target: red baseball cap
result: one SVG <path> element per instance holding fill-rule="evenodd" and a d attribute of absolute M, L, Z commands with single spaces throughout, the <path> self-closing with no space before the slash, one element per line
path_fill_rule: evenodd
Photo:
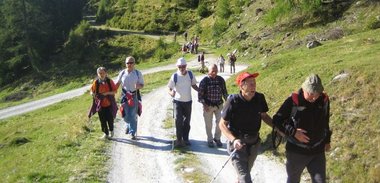
<path fill-rule="evenodd" d="M 259 74 L 260 73 L 255 73 L 251 74 L 247 72 L 245 72 L 241 73 L 236 79 L 236 83 L 238 84 L 239 87 L 241 83 L 241 82 L 248 78 L 256 78 Z"/>

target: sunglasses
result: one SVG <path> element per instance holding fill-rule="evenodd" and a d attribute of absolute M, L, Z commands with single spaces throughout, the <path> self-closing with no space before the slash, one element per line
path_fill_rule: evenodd
<path fill-rule="evenodd" d="M 126 64 L 131 65 L 129 64 L 134 64 L 134 62 L 127 62 Z"/>
<path fill-rule="evenodd" d="M 186 65 L 181 65 L 183 66 L 178 66 L 178 68 L 186 68 Z"/>

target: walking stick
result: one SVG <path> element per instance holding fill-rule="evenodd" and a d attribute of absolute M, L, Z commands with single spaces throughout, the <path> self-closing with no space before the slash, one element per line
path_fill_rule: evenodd
<path fill-rule="evenodd" d="M 234 149 L 233 152 L 232 152 L 227 160 L 219 171 L 213 178 L 210 182 L 210 183 L 214 182 L 217 177 L 223 169 L 230 159 L 234 156 L 236 151 L 238 150 L 236 149 Z"/>
<path fill-rule="evenodd" d="M 173 115 L 172 114 L 173 118 L 173 128 L 174 126 L 173 130 L 174 128 L 174 134 L 176 134 L 175 121 L 175 116 L 174 112 L 175 114 L 175 110 L 174 97 L 172 100 L 173 109 L 173 113 L 172 111 Z M 175 140 L 172 140 L 172 152 L 174 150 Z"/>

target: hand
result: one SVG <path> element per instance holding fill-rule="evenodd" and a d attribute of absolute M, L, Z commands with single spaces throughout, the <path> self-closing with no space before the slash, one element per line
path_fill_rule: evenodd
<path fill-rule="evenodd" d="M 328 143 L 329 144 L 325 144 L 325 150 L 326 152 L 330 151 L 331 147 L 332 146 Z"/>
<path fill-rule="evenodd" d="M 203 104 L 203 108 L 205 112 L 209 112 L 209 106 L 205 104 Z"/>
<path fill-rule="evenodd" d="M 239 150 L 246 144 L 242 143 L 240 139 L 237 139 L 233 141 L 233 145 L 234 149 Z"/>
<path fill-rule="evenodd" d="M 297 129 L 297 130 L 294 136 L 297 140 L 303 143 L 308 143 L 310 139 L 309 138 L 307 135 L 304 134 L 308 132 L 302 129 L 298 128 Z"/>
<path fill-rule="evenodd" d="M 175 90 L 171 90 L 170 93 L 171 97 L 174 97 L 176 93 L 176 91 Z"/>

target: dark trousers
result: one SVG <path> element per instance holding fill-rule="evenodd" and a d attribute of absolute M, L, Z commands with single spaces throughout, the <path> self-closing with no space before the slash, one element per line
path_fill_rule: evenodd
<path fill-rule="evenodd" d="M 184 102 L 174 101 L 175 115 L 176 130 L 176 134 L 177 140 L 183 140 L 188 141 L 189 139 L 190 123 L 192 107 L 192 101 L 186 102 Z"/>
<path fill-rule="evenodd" d="M 111 109 L 111 105 L 110 107 L 102 107 L 98 112 L 99 118 L 101 125 L 102 131 L 107 135 L 109 135 L 109 131 L 113 131 L 114 129 L 114 121 Z"/>
<path fill-rule="evenodd" d="M 300 178 L 303 171 L 305 167 L 306 167 L 311 177 L 312 183 L 325 183 L 326 181 L 326 162 L 325 153 L 323 152 L 318 154 L 312 155 L 306 155 L 287 151 L 286 154 L 287 160 L 286 164 L 286 168 L 288 176 L 287 183 L 296 183 L 300 182 Z"/>

